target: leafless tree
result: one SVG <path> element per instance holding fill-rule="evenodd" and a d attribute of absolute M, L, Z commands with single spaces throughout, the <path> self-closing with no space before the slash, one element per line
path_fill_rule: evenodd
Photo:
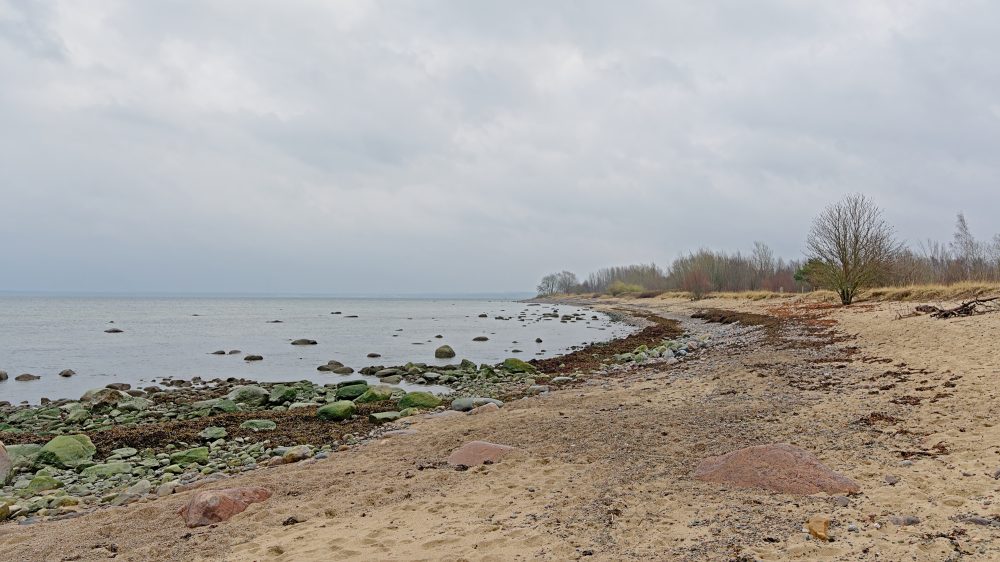
<path fill-rule="evenodd" d="M 894 230 L 884 219 L 881 210 L 872 200 L 861 194 L 854 194 L 846 197 L 841 201 L 827 207 L 814 221 L 807 240 L 807 251 L 809 258 L 819 264 L 817 276 L 824 287 L 836 290 L 845 306 L 851 304 L 860 290 L 877 284 L 886 274 L 901 246 L 894 238 Z"/>

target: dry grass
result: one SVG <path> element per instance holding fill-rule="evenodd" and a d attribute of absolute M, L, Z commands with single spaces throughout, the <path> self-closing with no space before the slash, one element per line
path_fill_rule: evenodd
<path fill-rule="evenodd" d="M 950 301 L 965 300 L 987 296 L 1000 296 L 1000 284 L 994 283 L 970 282 L 962 282 L 951 285 L 917 285 L 901 287 L 891 287 L 872 289 L 865 292 L 860 300 L 872 302 L 901 301 Z"/>

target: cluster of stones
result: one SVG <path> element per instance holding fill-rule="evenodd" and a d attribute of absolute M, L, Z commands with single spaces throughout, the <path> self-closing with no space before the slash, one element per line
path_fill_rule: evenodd
<path fill-rule="evenodd" d="M 683 340 L 671 340 L 663 341 L 660 345 L 652 347 L 645 345 L 638 346 L 632 353 L 615 354 L 613 361 L 620 364 L 635 363 L 642 364 L 656 362 L 665 362 L 669 364 L 675 363 L 694 353 L 698 350 L 707 347 L 710 343 L 710 338 L 707 334 Z"/>

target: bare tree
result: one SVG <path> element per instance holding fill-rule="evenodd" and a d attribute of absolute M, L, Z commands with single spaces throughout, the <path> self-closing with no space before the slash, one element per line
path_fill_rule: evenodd
<path fill-rule="evenodd" d="M 861 194 L 853 194 L 826 208 L 814 221 L 807 240 L 808 257 L 817 264 L 816 277 L 822 286 L 837 291 L 844 305 L 850 305 L 860 290 L 877 284 L 886 274 L 901 246 L 894 238 L 894 230 L 883 218 L 882 212 L 872 200 Z"/>
<path fill-rule="evenodd" d="M 569 271 L 564 270 L 556 275 L 556 284 L 555 291 L 561 293 L 570 293 L 577 289 L 579 283 L 575 274 Z"/>
<path fill-rule="evenodd" d="M 557 274 L 550 274 L 543 277 L 537 288 L 538 295 L 544 296 L 555 294 L 558 281 L 558 277 Z"/>

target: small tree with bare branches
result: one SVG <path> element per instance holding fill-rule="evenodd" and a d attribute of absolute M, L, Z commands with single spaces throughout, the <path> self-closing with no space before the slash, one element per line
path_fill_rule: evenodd
<path fill-rule="evenodd" d="M 884 277 L 901 247 L 894 237 L 894 230 L 884 219 L 881 210 L 872 200 L 861 194 L 853 194 L 826 208 L 814 221 L 807 240 L 807 256 L 815 266 L 813 273 L 821 286 L 836 291 L 844 305 L 850 305 L 861 289 L 875 285 Z"/>

